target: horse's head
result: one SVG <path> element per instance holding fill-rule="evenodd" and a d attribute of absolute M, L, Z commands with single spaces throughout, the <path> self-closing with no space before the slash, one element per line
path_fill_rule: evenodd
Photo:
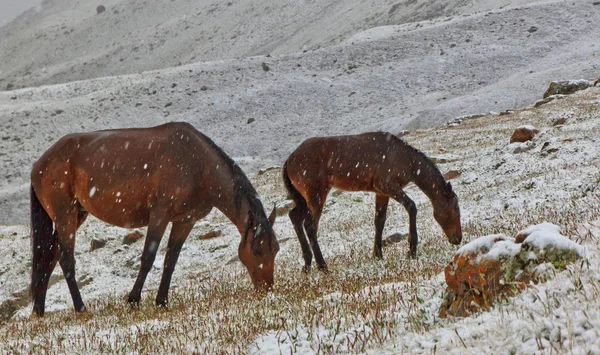
<path fill-rule="evenodd" d="M 457 195 L 453 192 L 451 184 L 448 182 L 445 186 L 442 194 L 442 198 L 437 199 L 433 204 L 434 212 L 434 217 L 444 231 L 450 243 L 456 245 L 460 244 L 462 240 L 462 232 L 460 220 L 460 212 Z"/>
<path fill-rule="evenodd" d="M 272 227 L 274 223 L 276 212 L 275 207 L 268 219 L 262 212 L 260 216 L 253 215 L 252 211 L 249 215 L 248 223 L 245 234 L 239 246 L 238 251 L 239 258 L 242 263 L 247 268 L 254 286 L 259 290 L 270 290 L 274 282 L 274 260 L 276 255 L 279 250 L 279 245 Z"/>

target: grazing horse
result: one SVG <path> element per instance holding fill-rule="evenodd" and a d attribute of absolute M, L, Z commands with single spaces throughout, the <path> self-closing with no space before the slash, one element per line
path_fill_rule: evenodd
<path fill-rule="evenodd" d="M 288 157 L 283 168 L 283 179 L 287 190 L 295 202 L 295 207 L 290 211 L 289 215 L 301 245 L 305 263 L 305 272 L 310 269 L 313 254 L 320 270 L 327 270 L 317 239 L 318 225 L 328 193 L 332 187 L 348 191 L 367 191 L 376 193 L 374 257 L 382 258 L 382 234 L 386 218 L 387 207 L 390 197 L 404 206 L 409 215 L 410 257 L 416 257 L 418 239 L 417 235 L 416 220 L 417 209 L 415 204 L 402 190 L 410 182 L 414 182 L 428 197 L 432 202 L 435 220 L 441 225 L 451 244 L 460 244 L 462 237 L 458 200 L 450 184 L 446 182 L 442 175 L 433 162 L 422 153 L 390 133 L 374 132 L 356 135 L 329 137 L 317 137 L 306 140 Z M 310 247 L 306 238 L 305 231 L 310 241 Z"/>
<path fill-rule="evenodd" d="M 31 230 L 33 255 L 31 288 L 34 314 L 43 315 L 48 282 L 57 260 L 62 268 L 76 311 L 80 312 L 85 310 L 76 281 L 74 251 L 75 233 L 90 213 L 106 223 L 126 228 L 148 226 L 138 277 L 128 298 L 129 303 L 138 306 L 143 285 L 155 259 L 157 250 L 168 223 L 172 223 L 164 264 L 164 269 L 156 300 L 157 305 L 166 306 L 168 302 L 168 291 L 173 271 L 183 244 L 196 222 L 206 216 L 215 206 L 234 223 L 242 236 L 238 249 L 239 259 L 247 268 L 256 289 L 269 289 L 273 285 L 274 261 L 279 246 L 272 228 L 276 212 L 267 218 L 257 193 L 239 166 L 210 139 L 186 123 L 174 122 L 151 128 L 120 129 L 66 135 L 49 148 L 33 166 L 31 177 Z"/>

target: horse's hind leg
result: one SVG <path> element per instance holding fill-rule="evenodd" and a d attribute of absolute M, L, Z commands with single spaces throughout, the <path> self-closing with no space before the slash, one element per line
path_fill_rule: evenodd
<path fill-rule="evenodd" d="M 78 211 L 70 207 L 70 210 L 65 212 L 55 223 L 59 246 L 60 250 L 59 263 L 61 267 L 71 294 L 75 310 L 78 312 L 82 312 L 86 310 L 85 306 L 82 300 L 75 276 L 75 260 L 74 256 L 75 234 L 79 225 Z"/>
<path fill-rule="evenodd" d="M 168 242 L 167 250 L 164 262 L 164 269 L 156 300 L 156 305 L 161 306 L 167 306 L 168 300 L 168 292 L 171 281 L 171 278 L 183 244 L 191 231 L 196 221 L 191 221 L 189 222 L 174 222 L 171 231 Z"/>
<path fill-rule="evenodd" d="M 327 272 L 327 266 L 325 262 L 317 240 L 318 227 L 323 208 L 329 189 L 330 188 L 323 189 L 317 193 L 310 193 L 311 199 L 307 200 L 307 204 L 309 208 L 309 212 L 304 222 L 304 226 L 306 230 L 319 270 Z"/>
<path fill-rule="evenodd" d="M 145 242 L 141 260 L 141 265 L 139 273 L 135 283 L 128 297 L 128 302 L 134 307 L 138 305 L 141 298 L 141 293 L 146 277 L 152 266 L 161 240 L 169 220 L 161 214 L 155 213 L 151 213 Z"/>
<path fill-rule="evenodd" d="M 313 254 L 311 250 L 306 236 L 304 232 L 304 222 L 308 217 L 309 212 L 304 199 L 301 200 L 295 200 L 295 206 L 289 213 L 289 217 L 292 223 L 299 240 L 303 254 L 303 257 L 305 262 L 304 271 L 307 272 L 309 271 L 312 262 Z"/>
<path fill-rule="evenodd" d="M 385 195 L 376 194 L 375 223 L 375 236 L 374 245 L 373 256 L 377 258 L 383 258 L 382 251 L 382 235 L 386 220 L 388 201 L 389 203 L 389 197 Z"/>
<path fill-rule="evenodd" d="M 42 316 L 44 313 L 46 296 L 49 280 L 58 260 L 59 254 L 59 248 L 56 242 L 58 233 L 50 231 L 51 236 L 49 240 L 34 240 L 33 251 L 33 261 L 32 288 L 31 286 L 33 305 L 33 313 Z M 50 228 L 52 228 L 52 224 L 50 224 Z"/>

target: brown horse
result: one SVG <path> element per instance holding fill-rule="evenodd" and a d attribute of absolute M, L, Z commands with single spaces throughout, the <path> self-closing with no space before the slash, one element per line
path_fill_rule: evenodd
<path fill-rule="evenodd" d="M 283 177 L 285 185 L 296 205 L 289 214 L 302 248 L 306 272 L 310 269 L 313 251 L 319 269 L 326 270 L 326 265 L 317 241 L 318 224 L 327 195 L 332 187 L 348 191 L 370 191 L 376 194 L 375 234 L 374 257 L 382 258 L 382 236 L 389 197 L 404 205 L 409 215 L 410 256 L 415 258 L 418 244 L 416 221 L 417 208 L 415 204 L 402 190 L 410 182 L 414 182 L 431 200 L 434 211 L 434 217 L 441 226 L 452 244 L 460 244 L 462 237 L 458 200 L 450 184 L 446 182 L 442 175 L 433 162 L 422 153 L 390 133 L 375 132 L 357 135 L 330 137 L 317 137 L 306 140 L 289 156 L 283 167 Z M 310 247 L 306 238 L 304 229 L 310 241 Z"/>
<path fill-rule="evenodd" d="M 128 299 L 133 306 L 139 305 L 143 284 L 155 258 L 158 247 L 168 223 L 173 222 L 164 263 L 164 269 L 156 300 L 156 305 L 167 306 L 169 284 L 182 246 L 195 223 L 207 215 L 215 207 L 224 213 L 237 227 L 242 237 L 238 250 L 239 259 L 247 268 L 256 289 L 268 289 L 273 285 L 274 261 L 279 246 L 272 228 L 276 212 L 267 218 L 256 191 L 240 168 L 214 142 L 187 123 L 169 123 L 150 128 L 110 130 L 66 135 L 43 154 L 33 167 L 31 177 L 31 228 L 33 255 L 31 288 L 35 314 L 43 316 L 48 280 L 58 260 L 71 293 L 76 312 L 85 310 L 75 278 L 74 244 L 76 231 L 90 213 L 106 223 L 127 228 L 148 226 L 139 274 Z"/>

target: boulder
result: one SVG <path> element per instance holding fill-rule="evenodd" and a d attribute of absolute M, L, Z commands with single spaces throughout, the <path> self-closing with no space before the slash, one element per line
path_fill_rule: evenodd
<path fill-rule="evenodd" d="M 130 245 L 136 242 L 144 237 L 144 236 L 140 231 L 136 230 L 126 235 L 123 239 L 122 244 Z"/>
<path fill-rule="evenodd" d="M 394 233 L 382 241 L 382 246 L 385 247 L 402 242 L 402 241 L 407 239 L 408 235 L 407 233 Z"/>
<path fill-rule="evenodd" d="M 543 96 L 544 99 L 552 95 L 560 94 L 563 95 L 568 95 L 588 88 L 594 86 L 594 82 L 589 80 L 585 80 L 572 80 L 551 82 L 548 88 Z"/>
<path fill-rule="evenodd" d="M 512 154 L 516 154 L 525 152 L 531 150 L 535 148 L 535 144 L 531 141 L 527 141 L 527 142 L 520 143 L 516 142 L 509 145 L 509 150 Z"/>
<path fill-rule="evenodd" d="M 94 251 L 94 250 L 102 248 L 107 245 L 107 241 L 106 239 L 94 238 L 91 241 L 90 248 L 90 252 Z"/>
<path fill-rule="evenodd" d="M 295 207 L 295 202 L 292 200 L 287 200 L 277 206 L 276 209 L 276 214 L 278 217 L 286 215 Z"/>
<path fill-rule="evenodd" d="M 440 316 L 467 316 L 481 310 L 487 310 L 499 299 L 514 295 L 526 287 L 528 283 L 541 281 L 541 271 L 548 268 L 564 269 L 566 265 L 578 259 L 583 257 L 583 250 L 581 246 L 560 234 L 559 227 L 546 222 L 528 228 L 518 233 L 515 239 L 500 234 L 486 236 L 475 240 L 459 249 L 452 260 L 444 271 L 447 287 L 444 300 L 440 308 Z"/>
<path fill-rule="evenodd" d="M 206 233 L 199 236 L 198 239 L 203 240 L 211 239 L 219 237 L 223 235 L 223 234 L 222 230 L 218 229 L 215 229 L 211 230 Z"/>
<path fill-rule="evenodd" d="M 539 133 L 539 130 L 533 126 L 529 125 L 524 125 L 519 127 L 513 132 L 513 133 L 510 139 L 510 143 L 520 142 L 524 142 L 532 140 L 537 133 Z"/>
<path fill-rule="evenodd" d="M 455 170 L 450 170 L 443 174 L 444 179 L 446 180 L 450 180 L 455 178 L 459 176 L 460 176 L 461 173 L 459 171 Z"/>
<path fill-rule="evenodd" d="M 446 282 L 448 286 L 445 299 L 440 310 L 440 316 L 444 317 L 448 315 L 457 316 L 465 316 L 483 309 L 489 309 L 495 300 L 502 295 L 515 293 L 515 287 L 524 287 L 524 285 L 516 286 L 512 283 L 519 269 L 516 256 L 520 250 L 519 245 L 514 243 L 514 239 L 498 234 L 480 238 L 462 247 L 456 254 L 444 271 Z"/>
<path fill-rule="evenodd" d="M 429 159 L 436 164 L 442 164 L 456 161 L 460 158 L 458 156 L 450 154 L 442 154 L 440 155 L 431 155 L 430 154 Z"/>

